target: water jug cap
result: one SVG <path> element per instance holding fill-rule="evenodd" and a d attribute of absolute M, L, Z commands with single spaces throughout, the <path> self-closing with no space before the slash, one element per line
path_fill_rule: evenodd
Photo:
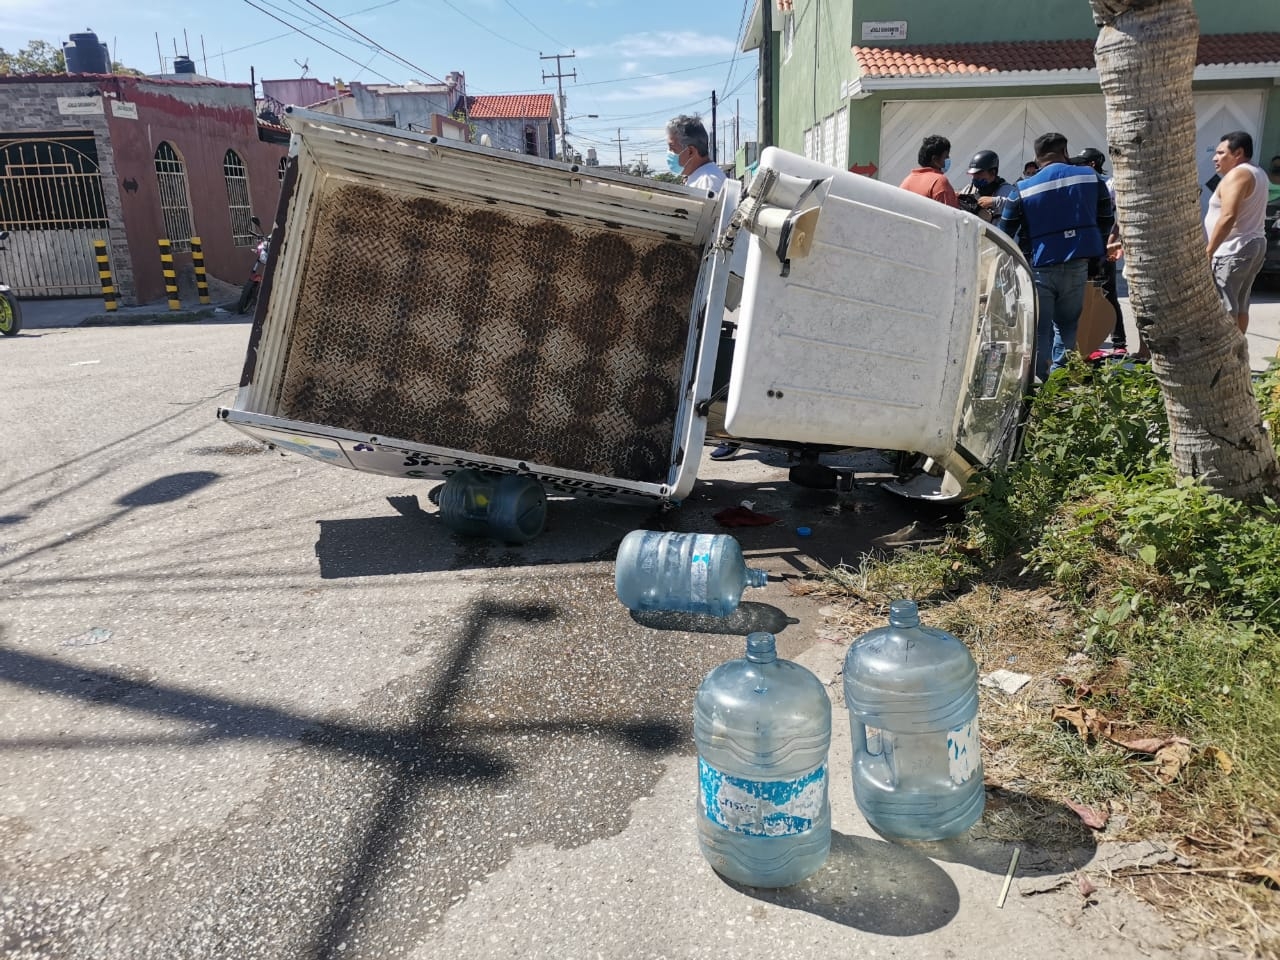
<path fill-rule="evenodd" d="M 917 604 L 911 600 L 897 600 L 890 603 L 889 621 L 892 626 L 914 627 L 920 624 Z"/>
<path fill-rule="evenodd" d="M 761 663 L 772 662 L 777 660 L 775 638 L 773 634 L 766 632 L 753 632 L 746 637 L 746 659 L 752 662 Z"/>

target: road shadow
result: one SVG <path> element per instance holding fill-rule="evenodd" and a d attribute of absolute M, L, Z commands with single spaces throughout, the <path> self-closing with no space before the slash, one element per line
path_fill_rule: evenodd
<path fill-rule="evenodd" d="M 884 936 L 905 937 L 924 934 L 944 927 L 959 913 L 960 893 L 952 880 L 936 863 L 914 850 L 878 839 L 852 836 L 833 831 L 830 854 L 821 869 L 799 884 L 777 889 L 754 888 L 725 880 L 725 884 L 754 899 L 783 908 L 801 910 L 854 929 Z"/>
<path fill-rule="evenodd" d="M 502 566 L 528 566 L 612 560 L 623 536 L 632 529 L 645 526 L 658 508 L 654 505 L 617 503 L 574 498 L 548 499 L 546 528 L 530 543 L 515 545 L 480 537 L 468 537 L 454 533 L 443 524 L 437 512 L 425 509 L 416 494 L 387 498 L 398 515 L 317 521 L 320 531 L 315 548 L 322 579 L 409 574 Z"/>
<path fill-rule="evenodd" d="M 689 731 L 672 717 L 674 701 L 652 700 L 644 711 L 606 711 L 585 700 L 556 715 L 537 718 L 509 705 L 504 711 L 468 709 L 467 701 L 490 695 L 487 687 L 476 687 L 474 674 L 487 655 L 512 650 L 510 631 L 527 631 L 565 619 L 561 606 L 542 602 L 517 603 L 483 599 L 471 605 L 458 637 L 432 659 L 429 668 L 379 692 L 379 711 L 367 721 L 336 721 L 145 679 L 144 673 L 83 664 L 0 645 L 0 681 L 40 693 L 191 724 L 191 729 L 138 737 L 100 735 L 90 728 L 35 737 L 0 734 L 0 751 L 122 750 L 259 740 L 306 746 L 275 763 L 289 810 L 297 802 L 288 769 L 343 810 L 356 803 L 361 815 L 349 821 L 336 815 L 329 827 L 342 836 L 336 882 L 321 889 L 279 884 L 279 872 L 301 881 L 312 866 L 312 825 L 289 816 L 263 817 L 255 832 L 246 823 L 226 840 L 229 861 L 268 848 L 274 852 L 261 877 L 239 875 L 237 892 L 228 897 L 226 873 L 183 870 L 182 884 L 210 883 L 223 908 L 231 910 L 237 897 L 255 898 L 270 891 L 279 909 L 297 919 L 286 931 L 272 927 L 272 937 L 291 939 L 287 954 L 305 960 L 337 958 L 378 924 L 383 901 L 409 868 L 430 857 L 439 869 L 440 849 L 456 843 L 459 867 L 436 877 L 444 892 L 414 916 L 410 934 L 419 935 L 465 892 L 473 876 L 495 871 L 519 842 L 585 843 L 603 828 L 606 809 L 621 818 L 614 792 L 584 799 L 573 780 L 530 771 L 531 758 L 561 747 L 595 753 L 606 783 L 622 783 L 625 763 L 672 752 L 688 742 Z M 429 799 L 462 795 L 483 808 L 476 815 L 433 833 L 423 823 L 444 817 Z M 463 833 L 482 824 L 499 838 L 477 849 Z M 562 811 L 573 808 L 591 828 L 583 828 L 576 817 L 548 817 L 531 811 Z M 360 772 L 322 786 L 330 766 Z M 169 890 L 178 879 L 160 873 L 153 882 Z M 660 767 L 643 759 L 644 777 L 656 777 Z M 523 793 L 520 804 L 505 799 L 517 785 Z M 240 929 L 220 928 L 220 935 L 239 937 Z M 229 911 L 229 925 L 244 918 Z"/>

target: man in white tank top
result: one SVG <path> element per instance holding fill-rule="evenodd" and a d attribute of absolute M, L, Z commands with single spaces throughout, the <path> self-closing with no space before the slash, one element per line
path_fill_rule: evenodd
<path fill-rule="evenodd" d="M 1221 179 L 1210 199 L 1205 220 L 1207 239 L 1206 251 L 1222 301 L 1242 332 L 1247 330 L 1251 287 L 1262 266 L 1266 254 L 1265 214 L 1268 192 L 1268 181 L 1265 173 L 1251 162 L 1253 147 L 1252 137 L 1244 131 L 1234 131 L 1223 136 L 1215 151 L 1214 166 Z"/>

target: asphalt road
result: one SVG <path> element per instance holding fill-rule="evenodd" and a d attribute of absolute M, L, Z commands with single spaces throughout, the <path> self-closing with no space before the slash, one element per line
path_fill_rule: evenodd
<path fill-rule="evenodd" d="M 108 328 L 43 325 L 0 343 L 0 379 L 6 400 L 0 511 L 0 956 L 8 958 L 256 958 L 978 956 L 1099 957 L 1164 956 L 1157 917 L 1110 889 L 1087 915 L 1072 889 L 995 903 L 1013 845 L 978 840 L 929 855 L 878 839 L 857 814 L 848 785 L 848 727 L 839 703 L 838 667 L 849 638 L 831 635 L 816 602 L 790 589 L 807 574 L 880 545 L 931 534 L 933 522 L 877 490 L 877 457 L 864 454 L 857 489 L 845 498 L 790 487 L 778 460 L 705 461 L 707 480 L 679 511 L 555 499 L 544 536 L 518 550 L 455 537 L 439 526 L 424 483 L 368 476 L 262 450 L 213 416 L 234 395 L 249 325 L 232 321 Z M 837 702 L 831 781 L 835 838 L 829 863 L 806 884 L 777 893 L 740 888 L 719 880 L 700 858 L 693 833 L 694 767 L 689 718 L 692 692 L 712 666 L 742 653 L 742 635 L 756 627 L 777 632 L 782 652 L 817 671 Z M 768 569 L 772 581 L 729 620 L 632 617 L 612 595 L 612 555 L 626 531 L 647 524 L 716 531 L 711 513 L 745 499 L 784 522 L 740 532 L 751 563 Z M 1056 855 L 1025 850 L 1021 876 L 1067 874 L 1089 861 L 1089 849 Z"/>

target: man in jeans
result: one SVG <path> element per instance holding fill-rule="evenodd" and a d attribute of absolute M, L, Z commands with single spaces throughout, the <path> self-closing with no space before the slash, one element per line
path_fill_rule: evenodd
<path fill-rule="evenodd" d="M 1046 380 L 1050 371 L 1065 366 L 1065 353 L 1074 349 L 1079 318 L 1082 310 L 1090 258 L 1105 256 L 1105 239 L 1114 221 L 1111 199 L 1103 181 L 1092 167 L 1073 166 L 1068 159 L 1067 138 L 1053 131 L 1037 138 L 1034 145 L 1039 171 L 1018 183 L 1016 194 L 1005 204 L 1000 223 L 1005 232 L 1020 239 L 1024 250 L 1028 250 L 1037 293 L 1038 317 L 1035 372 L 1041 381 Z"/>

